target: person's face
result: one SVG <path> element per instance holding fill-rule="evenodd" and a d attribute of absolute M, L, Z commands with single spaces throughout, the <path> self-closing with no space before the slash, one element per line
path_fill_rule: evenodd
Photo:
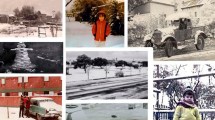
<path fill-rule="evenodd" d="M 185 95 L 184 99 L 186 100 L 184 101 L 188 101 L 193 102 L 194 100 L 193 99 L 193 95 Z"/>
<path fill-rule="evenodd" d="M 104 15 L 102 14 L 99 15 L 99 20 L 102 21 L 104 21 Z"/>

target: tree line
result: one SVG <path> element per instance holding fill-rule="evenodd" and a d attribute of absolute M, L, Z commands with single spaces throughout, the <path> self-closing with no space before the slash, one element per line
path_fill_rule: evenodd
<path fill-rule="evenodd" d="M 122 67 L 126 66 L 136 68 L 134 69 L 138 69 L 140 67 L 146 67 L 148 66 L 148 62 L 146 61 L 137 62 L 140 64 L 135 64 L 122 60 L 118 60 L 115 62 L 108 60 L 105 58 L 97 57 L 93 59 L 92 59 L 86 55 L 84 54 L 79 56 L 78 56 L 76 60 L 71 62 L 67 61 L 66 62 L 67 65 L 73 65 L 74 67 L 74 69 L 81 68 L 85 70 L 85 73 L 87 68 L 87 67 L 91 65 L 93 66 L 97 66 L 101 68 L 101 70 L 104 66 L 111 65 L 112 65 L 116 67 Z"/>
<path fill-rule="evenodd" d="M 36 9 L 32 6 L 26 6 L 28 5 L 24 6 L 20 9 L 18 8 L 16 8 L 13 10 L 14 14 L 18 21 L 20 19 L 27 20 L 37 20 L 39 23 L 40 19 L 40 18 L 42 14 L 42 12 L 38 10 L 34 10 Z M 55 21 L 60 21 L 62 17 L 62 13 L 60 11 L 56 11 L 58 12 L 54 13 L 54 17 L 53 19 L 57 20 Z"/>

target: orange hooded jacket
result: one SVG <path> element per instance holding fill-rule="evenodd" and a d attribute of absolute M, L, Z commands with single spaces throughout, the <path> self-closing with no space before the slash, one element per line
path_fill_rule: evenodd
<path fill-rule="evenodd" d="M 94 40 L 99 41 L 106 41 L 106 37 L 110 34 L 111 30 L 110 25 L 104 20 L 105 21 L 100 21 L 99 18 L 96 22 L 96 23 L 93 24 L 92 29 L 92 33 L 94 36 Z M 101 11 L 96 15 L 103 14 L 105 15 L 105 12 L 103 11 Z M 106 28 L 106 32 L 105 30 Z"/>

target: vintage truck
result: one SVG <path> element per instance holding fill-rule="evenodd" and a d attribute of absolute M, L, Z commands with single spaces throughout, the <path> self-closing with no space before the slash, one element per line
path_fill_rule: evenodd
<path fill-rule="evenodd" d="M 204 31 L 205 31 L 205 26 L 196 27 L 192 27 L 191 18 L 190 20 L 189 16 L 183 13 L 182 15 L 181 13 L 179 14 L 175 13 L 175 14 L 168 16 L 167 15 L 166 22 L 171 22 L 169 27 L 165 28 L 156 29 L 153 33 L 149 34 L 144 37 L 145 47 L 149 47 L 164 48 L 166 56 L 170 57 L 174 55 L 174 48 L 178 49 L 178 46 L 181 45 L 185 45 L 187 40 L 193 40 L 193 42 L 197 50 L 203 50 L 204 48 L 205 42 L 205 38 L 206 40 L 207 36 Z"/>
<path fill-rule="evenodd" d="M 52 98 L 41 97 L 37 97 L 35 98 L 31 98 L 30 103 L 31 101 L 30 109 L 29 111 L 31 115 L 37 116 L 36 117 L 36 119 L 39 120 L 49 119 L 53 120 L 57 120 L 59 119 L 57 118 L 62 116 L 62 106 L 55 103 Z"/>

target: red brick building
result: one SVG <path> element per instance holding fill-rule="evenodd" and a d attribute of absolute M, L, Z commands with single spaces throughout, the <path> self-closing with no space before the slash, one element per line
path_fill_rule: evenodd
<path fill-rule="evenodd" d="M 49 97 L 53 99 L 56 103 L 61 104 L 62 104 L 62 98 L 61 94 L 62 88 L 62 82 L 61 77 L 40 77 L 36 76 L 38 77 L 0 77 L 0 106 L 19 106 L 20 95 L 24 94 L 31 97 L 35 97 L 40 96 Z"/>
<path fill-rule="evenodd" d="M 52 96 L 61 95 L 62 86 L 62 82 L 61 77 L 3 77 L 5 78 L 0 78 L 1 82 L 0 83 L 0 96 L 20 96 L 21 94 L 25 94 L 29 96 L 35 96 L 48 95 Z"/>

